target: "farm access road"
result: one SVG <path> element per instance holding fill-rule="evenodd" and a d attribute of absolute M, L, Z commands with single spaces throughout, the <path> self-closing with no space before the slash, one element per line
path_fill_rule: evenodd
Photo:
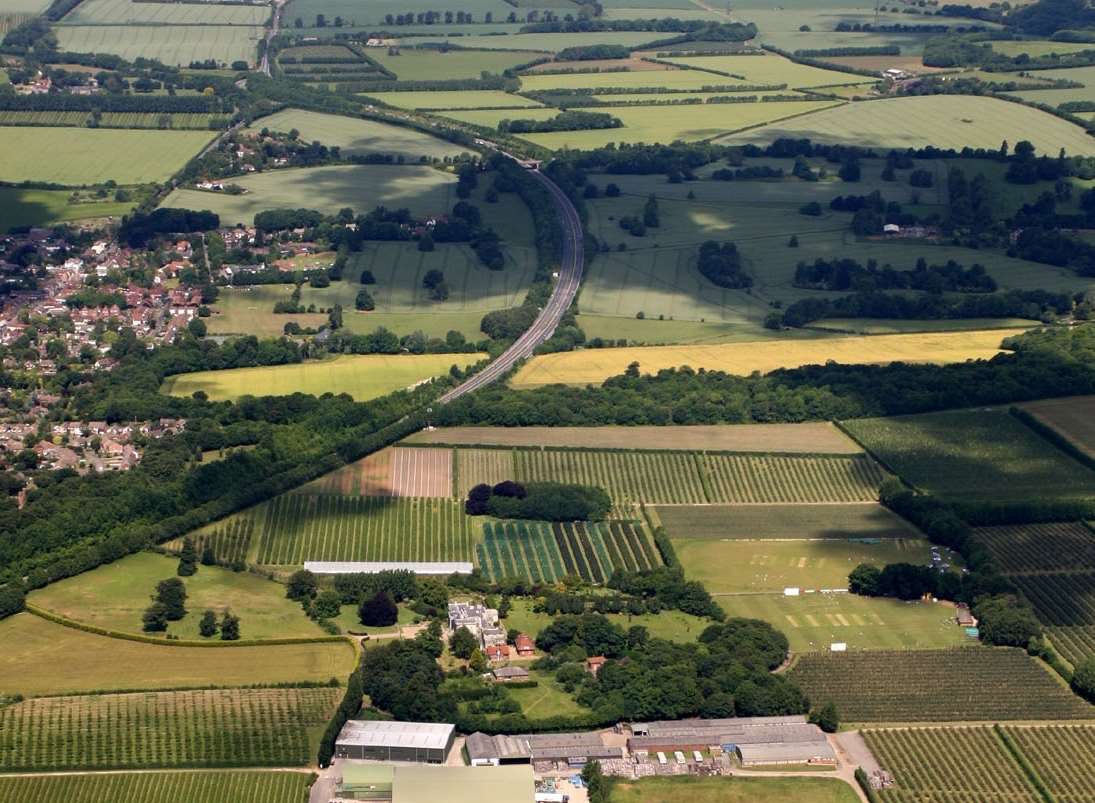
<path fill-rule="evenodd" d="M 538 346 L 550 338 L 573 301 L 581 282 L 584 260 L 584 236 L 581 221 L 577 211 L 568 197 L 551 179 L 536 170 L 529 171 L 549 191 L 562 223 L 563 234 L 562 255 L 557 279 L 551 297 L 529 328 L 504 352 L 479 373 L 442 396 L 437 402 L 444 404 L 487 385 L 502 377 L 521 360 L 530 357 Z"/>

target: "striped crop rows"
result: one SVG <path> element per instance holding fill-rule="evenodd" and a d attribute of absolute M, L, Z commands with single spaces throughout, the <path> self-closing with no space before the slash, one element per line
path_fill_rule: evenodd
<path fill-rule="evenodd" d="M 254 521 L 250 516 L 242 515 L 225 520 L 213 529 L 190 537 L 199 556 L 207 545 L 212 547 L 217 563 L 227 565 L 246 561 L 254 528 Z M 177 553 L 182 548 L 183 538 L 176 538 L 164 546 Z"/>
<path fill-rule="evenodd" d="M 1065 803 L 1095 800 L 1095 726 L 1062 725 L 1046 727 L 1004 727 L 1003 729 L 1012 739 L 1034 767 L 1038 775 L 1056 800 Z"/>
<path fill-rule="evenodd" d="M 1062 522 L 976 528 L 976 536 L 989 549 L 1005 572 L 1024 573 L 1050 571 L 1071 571 L 1078 567 L 1095 566 L 1095 533 L 1082 522 Z"/>
<path fill-rule="evenodd" d="M 1045 623 L 1052 626 L 1095 625 L 1095 572 L 1081 573 L 1060 573 L 1037 575 L 1015 575 L 1011 578 L 1022 590 L 1032 603 L 1039 618 Z"/>
<path fill-rule="evenodd" d="M 471 561 L 473 520 L 464 514 L 462 503 L 452 498 L 436 499 L 291 494 L 277 497 L 251 510 L 261 535 L 258 562 L 262 564 L 298 565 L 307 560 L 342 561 Z"/>
<path fill-rule="evenodd" d="M 1053 646 L 1063 657 L 1074 665 L 1086 658 L 1095 655 L 1095 626 L 1087 625 L 1085 626 L 1050 626 L 1045 629 Z"/>
<path fill-rule="evenodd" d="M 308 730 L 324 725 L 341 693 L 337 688 L 310 689 L 249 689 L 113 694 L 93 696 L 34 698 L 0 710 L 0 769 L 8 771 L 200 766 L 250 766 L 305 765 L 311 758 Z"/>
<path fill-rule="evenodd" d="M 391 467 L 392 449 L 384 449 L 319 477 L 291 492 L 298 494 L 372 495 L 379 496 L 391 496 Z"/>
<path fill-rule="evenodd" d="M 112 112 L 103 112 L 97 121 L 100 127 L 155 129 L 163 127 L 170 129 L 209 129 L 211 121 L 215 121 L 218 127 L 227 126 L 228 117 L 199 113 Z M 85 127 L 92 115 L 84 111 L 8 111 L 0 111 L 0 126 L 40 126 Z"/>
<path fill-rule="evenodd" d="M 0 778 L 0 803 L 102 803 L 106 801 L 130 803 L 281 803 L 299 803 L 306 798 L 311 775 L 305 773 L 258 771 L 201 771 L 183 772 L 99 774 L 10 777 Z"/>
<path fill-rule="evenodd" d="M 555 582 L 568 575 L 577 575 L 590 582 L 603 583 L 618 569 L 632 571 L 654 568 L 662 563 L 644 530 L 628 522 L 586 523 L 498 522 L 484 524 L 484 541 L 476 549 L 479 564 L 486 576 L 496 582 L 506 578 L 523 578 L 533 582 Z"/>
<path fill-rule="evenodd" d="M 509 450 L 495 449 L 456 449 L 456 491 L 458 496 L 465 498 L 472 487 L 478 484 L 485 483 L 493 485 L 506 480 L 511 480 L 515 477 L 513 452 Z"/>
<path fill-rule="evenodd" d="M 881 467 L 869 457 L 861 456 L 815 458 L 811 457 L 716 455 L 705 455 L 704 460 L 710 475 L 714 502 L 745 503 L 867 502 L 878 499 L 878 489 L 886 476 Z"/>
<path fill-rule="evenodd" d="M 546 481 L 578 483 L 603 487 L 619 503 L 640 501 L 652 503 L 702 503 L 706 501 L 696 454 L 680 452 L 614 452 L 547 450 L 518 450 L 514 452 L 517 481 Z"/>

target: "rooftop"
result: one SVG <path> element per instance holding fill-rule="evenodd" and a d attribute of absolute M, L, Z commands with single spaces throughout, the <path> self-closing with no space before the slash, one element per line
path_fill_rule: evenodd
<path fill-rule="evenodd" d="M 775 763 L 799 763 L 814 760 L 835 761 L 836 757 L 834 752 L 827 742 L 796 742 L 792 743 L 766 743 L 743 745 L 738 745 L 738 749 L 744 765 L 752 762 Z"/>
<path fill-rule="evenodd" d="M 455 729 L 452 724 L 348 720 L 344 726 L 337 740 L 338 744 L 445 750 Z"/>
<path fill-rule="evenodd" d="M 529 803 L 534 797 L 534 784 L 532 768 L 528 765 L 512 765 L 491 767 L 407 765 L 396 768 L 393 803 L 420 803 L 434 801 L 449 803 Z"/>

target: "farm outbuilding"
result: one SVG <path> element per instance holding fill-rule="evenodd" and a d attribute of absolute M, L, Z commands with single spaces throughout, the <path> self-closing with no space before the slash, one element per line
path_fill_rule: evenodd
<path fill-rule="evenodd" d="M 779 764 L 794 764 L 807 763 L 836 764 L 836 754 L 826 741 L 815 742 L 768 743 L 752 744 L 740 744 L 735 747 L 743 767 Z"/>
<path fill-rule="evenodd" d="M 328 575 L 373 574 L 385 571 L 409 571 L 421 576 L 448 576 L 452 574 L 470 575 L 473 570 L 473 564 L 469 562 L 401 562 L 395 561 L 385 562 L 304 561 L 304 568 L 315 574 Z"/>
<path fill-rule="evenodd" d="M 565 763 L 569 766 L 580 767 L 590 760 L 623 759 L 623 748 L 606 746 L 599 733 L 559 733 L 509 736 L 505 735 L 491 736 L 477 732 L 468 736 L 465 745 L 470 763 L 477 766 L 516 763 L 547 762 Z"/>
<path fill-rule="evenodd" d="M 633 723 L 631 727 L 633 735 L 628 741 L 630 752 L 665 753 L 700 751 L 716 746 L 732 751 L 748 746 L 768 749 L 771 754 L 782 748 L 789 757 L 776 763 L 797 763 L 834 756 L 824 733 L 815 725 L 808 723 L 804 716 L 764 717 L 717 719 L 696 719 L 642 723 Z M 748 751 L 751 757 L 766 755 L 764 749 Z"/>
<path fill-rule="evenodd" d="M 445 762 L 455 738 L 455 728 L 453 724 L 350 720 L 344 725 L 336 742 L 335 757 L 342 758 L 441 764 Z"/>

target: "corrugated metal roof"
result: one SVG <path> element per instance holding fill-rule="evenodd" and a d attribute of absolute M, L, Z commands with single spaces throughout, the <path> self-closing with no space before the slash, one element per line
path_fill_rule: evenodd
<path fill-rule="evenodd" d="M 744 765 L 755 762 L 772 763 L 800 763 L 812 760 L 824 760 L 831 761 L 835 760 L 835 753 L 827 742 L 795 742 L 791 743 L 762 743 L 737 746 Z"/>
<path fill-rule="evenodd" d="M 447 746 L 455 728 L 452 724 L 381 721 L 367 721 L 349 720 L 343 727 L 337 740 L 338 745 L 373 746 L 444 750 Z"/>
<path fill-rule="evenodd" d="M 371 574 L 386 571 L 410 571 L 419 575 L 429 575 L 472 574 L 473 564 L 469 562 L 351 562 L 305 561 L 304 568 L 316 574 Z"/>

